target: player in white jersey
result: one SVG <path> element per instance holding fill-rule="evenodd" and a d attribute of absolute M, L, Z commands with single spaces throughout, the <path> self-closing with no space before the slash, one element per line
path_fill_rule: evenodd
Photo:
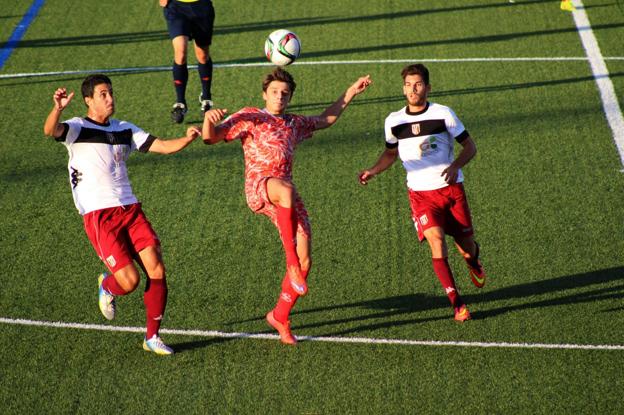
<path fill-rule="evenodd" d="M 104 75 L 89 75 L 82 84 L 82 95 L 87 108 L 87 116 L 83 118 L 76 117 L 61 123 L 59 118 L 74 96 L 74 92 L 68 94 L 66 88 L 58 88 L 53 95 L 54 106 L 44 123 L 44 133 L 63 143 L 67 147 L 69 155 L 68 169 L 74 202 L 83 219 L 85 230 L 97 254 L 111 272 L 100 275 L 98 280 L 99 290 L 99 306 L 103 315 L 111 321 L 115 315 L 115 296 L 129 294 L 137 288 L 140 278 L 135 260 L 147 276 L 144 298 L 147 326 L 143 349 L 160 354 L 170 354 L 174 351 L 163 343 L 158 333 L 165 309 L 167 298 L 167 286 L 159 239 L 145 216 L 137 199 L 133 193 L 127 174 L 126 161 L 131 151 L 152 152 L 170 154 L 183 149 L 202 133 L 196 126 L 187 128 L 186 136 L 175 139 L 163 140 L 151 135 L 130 123 L 110 118 L 116 109 L 111 80 Z"/>
<path fill-rule="evenodd" d="M 445 239 L 446 234 L 452 236 L 459 251 L 466 261 L 472 281 L 479 288 L 483 287 L 486 276 L 479 258 L 479 246 L 474 240 L 471 216 L 463 186 L 463 176 L 461 168 L 473 158 L 476 153 L 475 143 L 453 111 L 445 106 L 428 102 L 428 95 L 431 89 L 428 70 L 423 64 L 413 64 L 402 69 L 403 91 L 407 101 L 406 107 L 389 115 L 385 122 L 386 148 L 374 166 L 359 173 L 359 182 L 364 185 L 373 177 L 387 169 L 400 157 L 407 172 L 407 184 L 413 220 L 418 232 L 419 240 L 426 239 L 431 249 L 433 268 L 445 291 L 455 312 L 455 320 L 464 321 L 471 318 L 469 311 L 459 295 L 448 261 L 448 250 Z M 454 142 L 459 142 L 463 148 L 455 159 L 454 153 Z"/>

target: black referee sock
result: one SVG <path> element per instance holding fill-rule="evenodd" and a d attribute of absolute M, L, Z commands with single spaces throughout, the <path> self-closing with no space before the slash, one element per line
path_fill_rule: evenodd
<path fill-rule="evenodd" d="M 178 103 L 183 103 L 186 105 L 185 95 L 188 78 L 188 68 L 186 63 L 180 65 L 174 62 L 173 65 L 173 76 L 175 89 Z"/>
<path fill-rule="evenodd" d="M 211 86 L 213 70 L 213 61 L 209 58 L 205 64 L 198 63 L 198 70 L 202 88 L 202 99 L 206 99 L 211 100 Z"/>

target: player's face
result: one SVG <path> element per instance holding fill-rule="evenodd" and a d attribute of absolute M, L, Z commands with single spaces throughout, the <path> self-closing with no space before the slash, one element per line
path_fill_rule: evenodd
<path fill-rule="evenodd" d="M 412 75 L 406 75 L 403 86 L 403 92 L 410 106 L 419 107 L 424 106 L 427 101 L 428 94 L 430 91 L 430 85 L 426 85 L 421 76 L 417 74 Z"/>
<path fill-rule="evenodd" d="M 115 109 L 115 105 L 112 86 L 108 84 L 99 84 L 94 87 L 93 97 L 87 97 L 86 102 L 88 106 L 90 114 L 101 119 L 106 119 L 114 113 Z"/>
<path fill-rule="evenodd" d="M 263 98 L 265 101 L 265 105 L 268 112 L 274 115 L 280 115 L 284 114 L 291 98 L 291 92 L 288 83 L 280 81 L 272 81 L 268 86 L 266 91 L 263 91 Z"/>

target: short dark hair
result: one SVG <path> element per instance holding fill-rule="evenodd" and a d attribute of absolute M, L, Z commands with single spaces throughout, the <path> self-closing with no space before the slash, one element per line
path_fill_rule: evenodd
<path fill-rule="evenodd" d="M 404 81 L 408 75 L 420 75 L 426 85 L 429 85 L 429 72 L 427 68 L 422 64 L 414 64 L 407 66 L 402 70 L 401 75 Z"/>
<path fill-rule="evenodd" d="M 266 92 L 270 83 L 274 81 L 278 81 L 287 83 L 289 87 L 290 91 L 292 97 L 296 88 L 296 84 L 292 75 L 281 67 L 277 67 L 270 73 L 266 75 L 263 81 L 262 88 L 263 92 Z"/>
<path fill-rule="evenodd" d="M 93 97 L 95 87 L 100 84 L 107 84 L 112 86 L 112 82 L 106 75 L 100 74 L 94 74 L 86 77 L 82 84 L 81 89 L 83 99 L 87 97 Z"/>

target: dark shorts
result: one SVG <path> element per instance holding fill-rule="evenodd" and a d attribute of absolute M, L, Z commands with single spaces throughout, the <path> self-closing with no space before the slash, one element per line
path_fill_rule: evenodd
<path fill-rule="evenodd" d="M 113 273 L 126 266 L 138 257 L 138 253 L 151 246 L 161 246 L 158 237 L 143 212 L 140 203 L 104 209 L 89 212 L 83 216 L 84 227 L 88 237 L 97 254 L 109 269 Z"/>
<path fill-rule="evenodd" d="M 412 214 L 412 218 L 418 233 L 419 240 L 424 241 L 424 231 L 432 227 L 440 227 L 444 229 L 445 234 L 455 237 L 468 237 L 473 235 L 473 228 L 470 211 L 462 183 L 458 183 L 438 189 L 427 191 L 415 191 L 408 188 L 408 192 Z"/>
<path fill-rule="evenodd" d="M 210 45 L 212 40 L 214 21 L 215 15 L 213 6 L 211 0 L 200 0 L 196 2 L 188 3 L 181 2 L 174 0 L 170 0 L 167 6 L 163 9 L 163 13 L 166 20 L 170 39 L 173 39 L 179 36 L 185 36 L 195 41 L 196 45 L 202 47 Z"/>

